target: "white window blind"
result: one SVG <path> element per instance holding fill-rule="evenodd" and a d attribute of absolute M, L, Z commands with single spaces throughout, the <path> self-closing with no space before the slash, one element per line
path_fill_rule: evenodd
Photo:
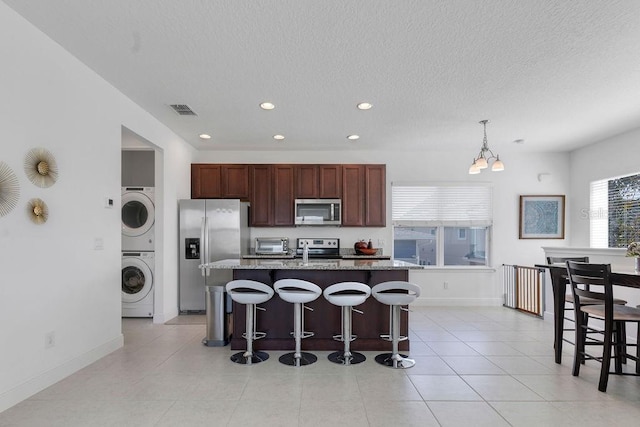
<path fill-rule="evenodd" d="M 590 187 L 590 209 L 589 213 L 590 227 L 590 247 L 595 248 L 608 248 L 608 180 L 592 181 Z"/>
<path fill-rule="evenodd" d="M 492 187 L 488 185 L 484 186 L 446 185 L 420 185 L 392 184 L 392 220 L 395 225 L 419 225 L 436 226 L 440 225 L 447 226 L 490 226 L 492 222 Z"/>

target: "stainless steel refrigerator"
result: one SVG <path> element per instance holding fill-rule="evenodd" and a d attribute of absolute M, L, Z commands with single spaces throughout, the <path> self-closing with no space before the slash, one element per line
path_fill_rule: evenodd
<path fill-rule="evenodd" d="M 206 308 L 205 290 L 207 286 L 223 285 L 232 279 L 232 270 L 207 269 L 199 267 L 205 263 L 226 259 L 239 259 L 242 254 L 246 254 L 249 246 L 248 210 L 249 204 L 236 199 L 196 199 L 196 200 L 179 200 L 179 291 L 179 309 L 180 313 L 204 312 Z"/>

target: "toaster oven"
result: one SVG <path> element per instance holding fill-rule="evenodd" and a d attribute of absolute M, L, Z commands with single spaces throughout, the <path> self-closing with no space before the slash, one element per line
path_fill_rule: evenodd
<path fill-rule="evenodd" d="M 274 255 L 287 254 L 289 250 L 289 239 L 285 237 L 279 237 L 273 238 L 265 237 L 255 238 L 255 253 L 259 255 Z"/>

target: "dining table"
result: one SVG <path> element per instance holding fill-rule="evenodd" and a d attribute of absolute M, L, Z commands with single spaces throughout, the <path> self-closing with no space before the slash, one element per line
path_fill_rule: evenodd
<path fill-rule="evenodd" d="M 562 339 L 564 323 L 564 313 L 565 297 L 567 285 L 567 268 L 565 264 L 536 264 L 535 267 L 543 269 L 548 269 L 550 273 L 553 296 L 554 318 L 554 342 L 555 362 L 561 365 L 562 347 L 563 339 Z M 613 285 L 634 288 L 640 288 L 640 273 L 636 271 L 626 271 L 612 270 L 611 275 L 611 281 Z"/>

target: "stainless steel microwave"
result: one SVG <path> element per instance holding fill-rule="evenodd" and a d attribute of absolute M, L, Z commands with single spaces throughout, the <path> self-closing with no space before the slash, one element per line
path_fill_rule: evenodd
<path fill-rule="evenodd" d="M 341 225 L 341 199 L 295 199 L 295 225 Z"/>

